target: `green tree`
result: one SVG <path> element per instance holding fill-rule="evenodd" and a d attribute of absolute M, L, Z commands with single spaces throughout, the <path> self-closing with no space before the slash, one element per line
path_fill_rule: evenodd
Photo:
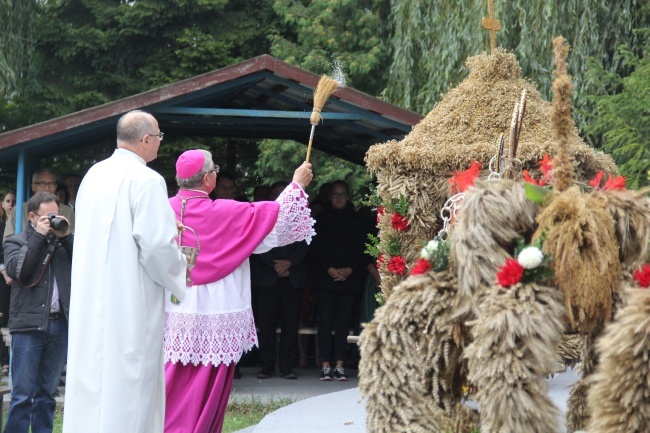
<path fill-rule="evenodd" d="M 272 15 L 270 0 L 256 0 L 244 2 L 221 0 L 119 0 L 51 0 L 37 2 L 34 36 L 38 43 L 33 58 L 38 74 L 37 80 L 38 86 L 22 99 L 17 101 L 23 114 L 19 120 L 22 124 L 10 124 L 10 128 L 48 119 L 129 96 L 202 73 L 216 69 L 268 51 L 269 22 L 260 21 Z"/>
<path fill-rule="evenodd" d="M 588 59 L 595 58 L 608 72 L 625 72 L 616 51 L 621 44 L 628 44 L 633 53 L 638 50 L 639 40 L 631 30 L 647 26 L 649 16 L 647 3 L 634 0 L 615 2 L 604 0 L 557 0 L 542 2 L 535 0 L 495 1 L 495 16 L 500 20 L 502 31 L 497 34 L 497 45 L 513 51 L 520 62 L 524 76 L 536 82 L 540 91 L 548 98 L 550 94 L 553 37 L 562 34 L 572 46 L 568 69 L 574 75 L 575 105 L 582 108 L 586 102 L 584 96 L 591 93 L 595 84 L 583 75 Z M 422 113 L 427 113 L 448 89 L 462 80 L 467 72 L 463 65 L 467 57 L 489 49 L 489 35 L 481 26 L 481 17 L 487 16 L 486 0 L 431 1 L 427 0 L 391 0 L 391 24 L 393 28 L 388 42 L 391 50 L 391 63 L 386 95 L 391 102 Z M 578 123 L 582 124 L 582 118 L 578 116 Z"/>
<path fill-rule="evenodd" d="M 35 44 L 34 34 L 35 26 L 34 18 L 36 7 L 36 0 L 0 0 L 0 97 L 9 99 L 23 92 L 30 84 L 30 77 L 33 72 L 32 63 Z"/>
<path fill-rule="evenodd" d="M 269 139 L 259 143 L 259 155 L 255 163 L 254 175 L 258 183 L 269 185 L 276 181 L 283 180 L 290 181 L 296 168 L 305 160 L 307 147 L 303 144 L 287 140 L 273 140 Z M 349 185 L 353 199 L 357 203 L 365 196 L 367 185 L 371 182 L 371 178 L 365 168 L 325 153 L 313 148 L 310 160 L 313 166 L 314 180 L 307 190 L 313 200 L 322 184 L 344 179 Z"/>
<path fill-rule="evenodd" d="M 649 184 L 648 178 L 650 167 L 650 27 L 634 32 L 645 40 L 643 52 L 638 56 L 625 45 L 619 49 L 620 63 L 633 72 L 623 76 L 609 72 L 594 61 L 595 72 L 591 75 L 598 77 L 605 93 L 601 95 L 593 95 L 586 97 L 593 103 L 595 110 L 585 113 L 588 122 L 584 130 L 606 151 L 612 154 L 622 174 L 626 175 L 628 187 L 638 188 Z"/>
<path fill-rule="evenodd" d="M 377 96 L 385 85 L 387 52 L 384 40 L 388 29 L 383 25 L 388 13 L 388 0 L 275 0 L 273 7 L 279 18 L 271 38 L 271 54 L 283 60 L 319 74 L 325 73 L 332 74 L 332 63 L 337 62 L 343 70 L 348 85 Z"/>

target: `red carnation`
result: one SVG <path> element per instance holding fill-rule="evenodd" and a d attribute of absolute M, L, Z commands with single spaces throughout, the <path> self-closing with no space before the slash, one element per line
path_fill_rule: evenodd
<path fill-rule="evenodd" d="M 430 261 L 425 259 L 419 258 L 417 262 L 410 272 L 410 275 L 419 275 L 427 273 L 432 267 L 431 263 Z"/>
<path fill-rule="evenodd" d="M 403 231 L 407 229 L 409 224 L 409 222 L 408 218 L 396 212 L 392 215 L 391 221 L 392 227 L 399 231 Z"/>
<path fill-rule="evenodd" d="M 379 269 L 380 269 L 383 264 L 384 260 L 383 255 L 379 253 L 376 264 L 378 270 Z"/>
<path fill-rule="evenodd" d="M 384 215 L 385 211 L 385 209 L 383 205 L 379 205 L 377 209 L 377 223 L 378 225 L 380 221 L 380 217 Z"/>
<path fill-rule="evenodd" d="M 646 288 L 650 286 L 650 264 L 646 264 L 632 274 L 633 277 L 641 287 Z"/>
<path fill-rule="evenodd" d="M 500 267 L 500 271 L 496 275 L 499 284 L 504 287 L 509 287 L 520 282 L 522 278 L 524 273 L 524 269 L 517 260 L 512 258 L 508 258 L 505 263 L 505 264 Z"/>
<path fill-rule="evenodd" d="M 403 275 L 406 271 L 406 264 L 404 259 L 400 256 L 394 256 L 389 260 L 387 268 L 389 272 L 399 275 Z"/>

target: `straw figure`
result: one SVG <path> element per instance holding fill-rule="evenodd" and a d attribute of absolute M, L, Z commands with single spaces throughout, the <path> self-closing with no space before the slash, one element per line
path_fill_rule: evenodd
<path fill-rule="evenodd" d="M 310 117 L 311 129 L 305 162 L 309 162 L 315 130 L 315 127 L 321 122 L 321 116 L 320 114 L 323 107 L 333 92 L 339 87 L 339 83 L 326 75 L 323 75 L 320 79 L 315 90 L 314 95 L 313 110 Z"/>
<path fill-rule="evenodd" d="M 383 306 L 376 311 L 374 319 L 366 325 L 360 336 L 359 388 L 362 394 L 367 397 L 367 431 L 372 433 L 427 432 L 469 432 L 476 428 L 477 416 L 460 404 L 462 387 L 465 382 L 462 354 L 462 347 L 467 338 L 466 331 L 452 325 L 449 321 L 457 286 L 455 271 L 445 270 L 411 277 L 396 287 L 392 295 Z"/>
<path fill-rule="evenodd" d="M 559 143 L 559 150 L 553 162 L 554 191 L 549 204 L 542 210 L 537 219 L 538 227 L 535 237 L 547 234 L 543 250 L 554 257 L 556 285 L 565 293 L 568 317 L 574 329 L 589 334 L 607 322 L 611 318 L 613 293 L 617 291 L 621 268 L 618 255 L 619 247 L 614 230 L 614 220 L 607 208 L 607 201 L 601 193 L 583 193 L 575 183 L 574 160 L 569 148 L 570 131 L 574 125 L 571 115 L 571 98 L 572 86 L 571 79 L 566 70 L 566 58 L 569 48 L 561 36 L 553 40 L 555 50 L 556 78 L 553 84 L 554 98 L 553 124 L 556 137 Z"/>
<path fill-rule="evenodd" d="M 592 415 L 587 431 L 602 433 L 640 433 L 650 431 L 650 289 L 646 288 L 650 281 L 650 268 L 647 264 L 637 275 L 643 275 L 636 287 L 626 289 L 628 304 L 617 312 L 615 320 L 608 325 L 596 345 L 597 351 L 600 356 L 600 363 L 591 378 L 592 385 L 588 394 L 588 404 Z M 611 386 L 614 377 L 616 384 Z"/>
<path fill-rule="evenodd" d="M 377 175 L 379 196 L 385 201 L 407 196 L 410 204 L 408 214 L 410 225 L 408 230 L 398 233 L 404 247 L 401 255 L 409 268 L 416 261 L 421 241 L 432 238 L 442 227 L 438 212 L 450 195 L 447 179 L 453 172 L 467 169 L 473 161 L 487 162 L 494 154 L 494 139 L 510 129 L 513 105 L 519 101 L 522 89 L 527 93 L 526 112 L 516 153 L 526 170 L 535 171 L 538 161 L 546 154 L 553 155 L 557 153 L 558 145 L 552 134 L 552 108 L 530 82 L 521 78 L 521 71 L 514 54 L 498 48 L 491 54 L 483 54 L 468 59 L 469 76 L 449 92 L 403 141 L 391 141 L 371 147 L 366 156 L 367 169 Z M 586 180 L 602 170 L 606 174 L 617 174 L 617 169 L 610 156 L 593 150 L 580 139 L 576 127 L 571 127 L 568 139 L 569 151 L 577 160 L 576 175 L 579 180 Z M 389 272 L 386 266 L 389 256 L 384 256 L 385 260 L 380 268 L 383 295 L 388 298 L 393 287 L 405 278 L 406 274 L 399 275 Z M 394 235 L 389 217 L 385 216 L 379 220 L 380 236 Z"/>
<path fill-rule="evenodd" d="M 480 428 L 481 433 L 519 433 L 524 432 L 555 433 L 559 431 L 558 416 L 559 412 L 547 395 L 546 376 L 554 370 L 555 348 L 564 329 L 564 312 L 562 294 L 555 289 L 534 283 L 519 283 L 508 288 L 497 286 L 490 288 L 481 307 L 481 315 L 473 325 L 473 341 L 466 349 L 466 355 L 469 360 L 470 382 L 477 387 L 476 397 L 479 402 Z"/>
<path fill-rule="evenodd" d="M 539 206 L 527 198 L 522 184 L 511 181 L 488 182 L 480 181 L 467 191 L 458 215 L 458 220 L 454 234 L 450 239 L 452 255 L 458 267 L 459 293 L 454 313 L 454 320 L 464 320 L 476 318 L 478 314 L 478 304 L 487 289 L 493 285 L 498 268 L 510 255 L 516 245 L 516 240 L 521 237 L 529 239 L 536 227 L 535 220 Z"/>

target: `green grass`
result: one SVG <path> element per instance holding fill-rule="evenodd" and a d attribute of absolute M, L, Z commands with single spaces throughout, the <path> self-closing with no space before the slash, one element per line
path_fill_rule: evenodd
<path fill-rule="evenodd" d="M 265 415 L 295 402 L 295 400 L 285 398 L 277 400 L 273 399 L 267 402 L 263 402 L 257 397 L 251 397 L 250 399 L 238 400 L 231 400 L 228 405 L 227 411 L 224 420 L 223 433 L 231 433 L 259 423 Z M 55 415 L 53 433 L 62 433 L 63 411 L 63 405 L 57 404 Z M 5 410 L 3 416 L 3 425 L 6 421 L 7 415 L 8 402 L 5 402 Z"/>
<path fill-rule="evenodd" d="M 238 400 L 232 400 L 229 402 L 224 422 L 223 433 L 229 433 L 237 431 L 252 425 L 258 424 L 264 416 L 282 407 L 286 406 L 295 402 L 295 400 L 285 398 L 277 400 L 272 399 L 267 402 L 263 402 L 257 397 L 251 397 L 250 399 Z"/>

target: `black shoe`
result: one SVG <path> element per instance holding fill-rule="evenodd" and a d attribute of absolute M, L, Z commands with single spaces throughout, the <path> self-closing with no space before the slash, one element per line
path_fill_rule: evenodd
<path fill-rule="evenodd" d="M 331 381 L 332 379 L 332 375 L 331 368 L 327 367 L 323 367 L 321 371 L 320 381 Z"/>
<path fill-rule="evenodd" d="M 282 374 L 281 377 L 285 379 L 289 379 L 294 380 L 298 378 L 298 377 L 294 372 L 290 372 L 286 374 Z"/>
<path fill-rule="evenodd" d="M 263 371 L 261 371 L 256 375 L 257 379 L 269 379 L 275 376 L 274 375 L 273 373 L 267 373 Z"/>
<path fill-rule="evenodd" d="M 333 374 L 333 378 L 338 381 L 348 381 L 348 378 L 343 367 L 341 366 L 337 366 L 334 370 Z"/>

